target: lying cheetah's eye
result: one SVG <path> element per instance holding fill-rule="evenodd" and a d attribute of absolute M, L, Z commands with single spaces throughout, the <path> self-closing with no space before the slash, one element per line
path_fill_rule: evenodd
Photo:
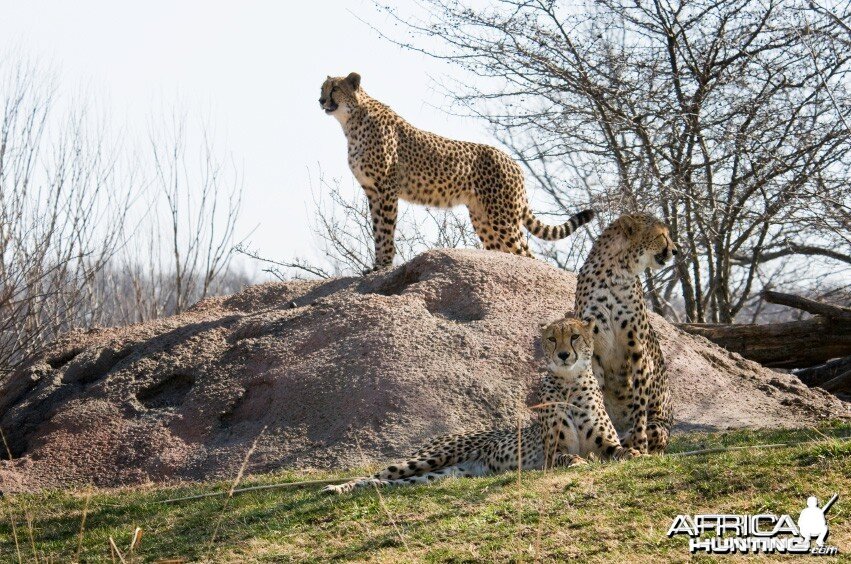
<path fill-rule="evenodd" d="M 575 342 L 579 337 L 578 333 L 571 336 L 571 342 Z"/>
<path fill-rule="evenodd" d="M 556 343 L 557 339 L 556 338 L 551 336 L 551 337 L 548 338 L 549 341 L 553 343 Z"/>

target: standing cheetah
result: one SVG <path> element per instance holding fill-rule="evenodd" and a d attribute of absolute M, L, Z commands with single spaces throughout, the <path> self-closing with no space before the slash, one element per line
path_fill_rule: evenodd
<path fill-rule="evenodd" d="M 613 425 L 605 410 L 601 391 L 591 369 L 593 321 L 585 323 L 573 318 L 566 318 L 542 327 L 542 346 L 549 371 L 543 380 L 541 390 L 541 418 L 521 428 L 518 446 L 518 428 L 508 428 L 450 435 L 431 440 L 409 460 L 397 465 L 392 465 L 370 477 L 358 478 L 340 485 L 326 486 L 326 492 L 342 493 L 370 485 L 383 486 L 417 484 L 453 476 L 473 477 L 517 469 L 519 462 L 522 469 L 528 470 L 559 466 L 569 466 L 584 463 L 582 456 L 604 459 L 621 460 L 641 455 L 638 451 L 622 448 Z"/>
<path fill-rule="evenodd" d="M 672 408 L 665 363 L 657 337 L 649 322 L 639 275 L 647 269 L 658 269 L 678 253 L 665 224 L 649 214 L 623 215 L 607 227 L 595 242 L 578 276 L 575 310 L 581 318 L 595 318 L 593 369 L 602 387 L 607 411 L 621 435 L 622 444 L 645 453 L 663 452 L 667 446 L 673 419 Z"/>
<path fill-rule="evenodd" d="M 375 241 L 375 270 L 391 265 L 395 252 L 394 237 L 399 199 L 428 206 L 447 207 L 463 204 L 467 206 L 473 226 L 485 248 L 532 257 L 521 229 L 521 224 L 534 235 L 545 240 L 563 239 L 594 217 L 594 211 L 586 210 L 576 214 L 562 225 L 552 226 L 541 223 L 529 209 L 521 167 L 503 152 L 486 145 L 449 139 L 415 128 L 388 107 L 367 95 L 360 85 L 361 79 L 356 72 L 344 77 L 328 77 L 322 85 L 319 103 L 324 111 L 339 121 L 347 138 L 349 166 L 368 197 Z"/>

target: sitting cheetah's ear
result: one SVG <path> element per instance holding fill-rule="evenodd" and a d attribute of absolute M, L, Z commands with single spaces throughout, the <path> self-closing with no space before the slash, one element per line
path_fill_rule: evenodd
<path fill-rule="evenodd" d="M 589 318 L 584 320 L 583 322 L 585 326 L 589 332 L 593 332 L 596 325 L 596 320 L 593 316 Z"/>
<path fill-rule="evenodd" d="M 355 72 L 351 72 L 346 78 L 346 82 L 351 86 L 353 90 L 357 90 L 360 86 L 361 76 Z"/>
<path fill-rule="evenodd" d="M 624 215 L 619 218 L 618 223 L 625 234 L 629 237 L 633 237 L 637 235 L 640 229 L 640 222 L 633 216 L 628 215 Z"/>

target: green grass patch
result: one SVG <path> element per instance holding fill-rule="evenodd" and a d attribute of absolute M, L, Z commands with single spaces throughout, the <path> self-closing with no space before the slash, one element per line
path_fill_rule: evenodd
<path fill-rule="evenodd" d="M 618 464 L 599 464 L 545 472 L 510 474 L 474 479 L 452 479 L 424 486 L 360 491 L 350 495 L 329 496 L 319 493 L 320 486 L 271 490 L 163 504 L 164 499 L 228 490 L 229 482 L 103 491 L 49 491 L 37 494 L 8 496 L 0 500 L 0 563 L 40 559 L 64 562 L 78 560 L 86 562 L 111 562 L 109 540 L 111 536 L 127 559 L 131 532 L 139 526 L 145 534 L 132 556 L 137 562 L 181 557 L 191 561 L 270 562 L 348 560 L 453 562 L 558 560 L 576 558 L 585 561 L 660 562 L 689 560 L 686 538 L 669 539 L 665 534 L 674 516 L 680 513 L 754 512 L 798 513 L 810 494 L 825 500 L 835 492 L 841 496 L 828 515 L 831 528 L 830 544 L 840 547 L 840 560 L 851 553 L 851 440 L 851 425 L 835 423 L 812 429 L 677 435 L 669 451 L 675 453 L 714 448 L 808 441 L 818 441 L 784 448 L 753 448 L 688 456 L 649 457 Z M 245 478 L 241 487 L 353 475 L 286 472 Z M 87 502 L 85 525 L 80 544 L 80 525 Z"/>

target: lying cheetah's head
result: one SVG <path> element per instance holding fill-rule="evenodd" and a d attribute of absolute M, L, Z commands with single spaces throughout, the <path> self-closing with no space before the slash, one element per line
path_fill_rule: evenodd
<path fill-rule="evenodd" d="M 564 318 L 551 323 L 541 325 L 541 341 L 547 367 L 555 374 L 566 372 L 574 373 L 585 369 L 590 365 L 593 351 L 593 332 L 595 323 L 594 319 L 584 322 L 569 315 Z"/>
<path fill-rule="evenodd" d="M 340 112 L 347 114 L 358 105 L 358 94 L 360 90 L 360 82 L 361 78 L 359 74 L 353 72 L 345 77 L 334 77 L 328 76 L 321 87 L 321 91 L 319 102 L 323 110 L 330 115 L 336 115 Z"/>
<path fill-rule="evenodd" d="M 620 247 L 628 267 L 633 274 L 639 274 L 648 268 L 654 270 L 666 265 L 678 252 L 676 245 L 671 238 L 668 227 L 653 215 L 649 214 L 628 214 L 620 217 L 605 230 L 616 240 L 615 245 Z"/>

